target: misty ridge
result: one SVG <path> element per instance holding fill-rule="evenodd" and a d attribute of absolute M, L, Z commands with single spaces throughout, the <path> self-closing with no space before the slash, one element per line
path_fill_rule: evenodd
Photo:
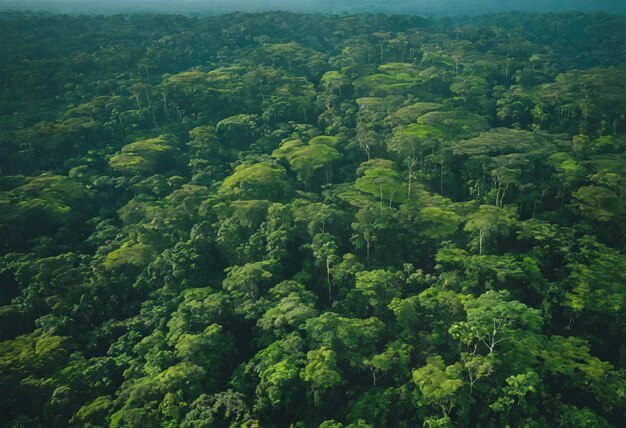
<path fill-rule="evenodd" d="M 367 0 L 227 0 L 181 0 L 177 1 L 157 0 L 136 0 L 132 1 L 110 0 L 101 1 L 87 0 L 2 0 L 0 4 L 0 10 L 25 11 L 72 14 L 156 13 L 201 14 L 214 14 L 238 11 L 251 12 L 274 10 L 282 10 L 295 12 L 340 14 L 345 13 L 396 13 L 432 16 L 475 15 L 481 14 L 514 11 L 545 13 L 552 12 L 578 11 L 585 12 L 600 12 L 622 14 L 626 13 L 626 2 L 622 0 L 525 0 L 521 1 L 509 0 Z"/>

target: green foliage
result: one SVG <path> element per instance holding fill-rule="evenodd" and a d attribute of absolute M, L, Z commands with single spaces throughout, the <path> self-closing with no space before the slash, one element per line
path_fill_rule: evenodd
<path fill-rule="evenodd" d="M 423 115 L 418 118 L 418 124 L 429 125 L 437 128 L 444 132 L 451 139 L 470 138 L 475 136 L 488 128 L 487 122 L 484 117 L 474 114 L 462 111 L 433 111 Z"/>
<path fill-rule="evenodd" d="M 283 336 L 290 330 L 299 328 L 306 320 L 316 317 L 318 313 L 314 306 L 316 296 L 300 284 L 292 281 L 285 281 L 272 288 L 269 292 L 273 305 L 258 319 L 257 324 L 261 329 L 268 331 L 272 331 L 279 337 Z"/>
<path fill-rule="evenodd" d="M 382 322 L 378 319 L 373 317 L 366 319 L 348 318 L 339 316 L 331 312 L 327 312 L 317 317 L 307 320 L 304 327 L 314 344 L 327 347 L 334 350 L 339 355 L 346 359 L 352 364 L 359 364 L 358 355 L 363 353 L 367 355 L 373 348 L 383 328 Z"/>
<path fill-rule="evenodd" d="M 434 355 L 428 358 L 426 365 L 413 371 L 412 378 L 413 382 L 418 386 L 420 393 L 419 399 L 420 404 L 427 405 L 439 405 L 445 419 L 455 405 L 455 393 L 462 387 L 464 382 L 460 377 L 461 371 L 461 367 L 458 363 L 453 365 L 447 366 L 441 356 Z"/>
<path fill-rule="evenodd" d="M 113 170 L 131 175 L 152 173 L 167 168 L 175 154 L 176 148 L 172 140 L 162 136 L 160 137 L 144 140 L 136 141 L 123 147 L 120 153 L 111 157 L 109 161 L 109 164 Z"/>
<path fill-rule="evenodd" d="M 290 192 L 290 187 L 286 180 L 286 174 L 284 168 L 279 165 L 269 162 L 260 162 L 250 165 L 241 165 L 237 167 L 232 175 L 226 178 L 220 188 L 219 193 L 229 198 L 236 199 L 258 199 L 281 200 L 285 198 Z"/>
<path fill-rule="evenodd" d="M 369 304 L 375 308 L 380 307 L 386 307 L 391 300 L 401 294 L 401 287 L 397 276 L 391 272 L 380 270 L 375 271 L 364 271 L 357 273 L 356 280 L 355 289 L 361 293 L 367 300 Z"/>
<path fill-rule="evenodd" d="M 626 291 L 626 130 L 624 98 L 626 18 L 612 14 L 505 14 L 434 21 L 415 16 L 378 14 L 309 15 L 281 12 L 197 16 L 140 14 L 67 16 L 8 13 L 1 18 L 0 153 L 0 427 L 327 427 L 621 427 L 626 419 Z"/>
<path fill-rule="evenodd" d="M 217 136 L 229 142 L 234 146 L 239 147 L 250 144 L 253 140 L 257 126 L 258 117 L 255 115 L 248 115 L 242 114 L 229 117 L 222 120 L 217 123 L 215 130 Z"/>
<path fill-rule="evenodd" d="M 190 409 L 180 426 L 184 428 L 208 428 L 214 426 L 238 426 L 257 427 L 258 423 L 251 419 L 250 411 L 245 402 L 245 395 L 231 390 L 212 395 L 201 394 L 191 405 Z"/>
<path fill-rule="evenodd" d="M 539 311 L 529 308 L 522 303 L 515 301 L 505 301 L 509 293 L 505 291 L 489 291 L 476 298 L 467 299 L 464 304 L 467 315 L 466 321 L 452 324 L 450 331 L 452 336 L 469 349 L 484 346 L 489 354 L 495 353 L 499 346 L 504 346 L 508 342 L 516 340 L 516 336 L 521 329 L 536 332 L 540 330 L 543 320 Z"/>
<path fill-rule="evenodd" d="M 318 350 L 308 351 L 307 356 L 308 362 L 301 374 L 303 380 L 311 384 L 311 389 L 313 394 L 314 402 L 318 405 L 323 404 L 322 398 L 327 390 L 331 390 L 341 384 L 342 380 L 341 375 L 338 371 L 337 366 L 337 360 L 336 353 L 329 349 L 323 347 Z"/>
<path fill-rule="evenodd" d="M 580 252 L 581 259 L 572 261 L 569 265 L 570 274 L 567 280 L 571 285 L 571 290 L 566 295 L 565 305 L 578 314 L 585 312 L 597 313 L 603 316 L 622 313 L 625 302 L 625 298 L 622 285 L 626 279 L 625 274 L 626 257 L 613 249 L 609 248 L 590 239 L 586 239 L 582 244 Z"/>
<path fill-rule="evenodd" d="M 417 220 L 420 226 L 420 234 L 426 239 L 436 241 L 440 241 L 453 236 L 459 228 L 461 221 L 461 217 L 453 211 L 449 211 L 438 207 L 426 207 L 419 211 Z"/>
<path fill-rule="evenodd" d="M 503 396 L 497 399 L 490 407 L 497 412 L 504 412 L 509 411 L 512 406 L 519 406 L 527 395 L 532 394 L 536 392 L 536 386 L 539 382 L 539 376 L 533 371 L 531 370 L 525 373 L 511 376 L 506 379 L 507 386 L 502 389 Z"/>
<path fill-rule="evenodd" d="M 316 144 L 311 144 L 305 147 L 299 148 L 291 152 L 288 156 L 289 163 L 291 167 L 298 175 L 302 180 L 309 180 L 314 171 L 321 168 L 332 161 L 338 159 L 339 155 L 337 151 L 333 148 L 320 143 Z"/>
<path fill-rule="evenodd" d="M 275 150 L 271 155 L 278 159 L 287 159 L 290 167 L 305 184 L 305 189 L 309 190 L 311 184 L 311 180 L 317 171 L 324 167 L 327 167 L 326 176 L 326 183 L 329 183 L 332 176 L 331 162 L 338 160 L 340 156 L 338 151 L 334 148 L 340 143 L 337 137 L 325 136 L 317 136 L 310 140 L 307 145 L 303 145 L 300 140 L 290 140 L 283 143 L 279 149 Z"/>
<path fill-rule="evenodd" d="M 132 244 L 127 243 L 115 250 L 107 254 L 103 262 L 103 266 L 108 270 L 114 269 L 124 265 L 128 265 L 142 267 L 148 264 L 154 255 L 154 249 L 148 245 L 140 243 Z"/>
<path fill-rule="evenodd" d="M 417 71 L 412 64 L 404 63 L 387 63 L 379 67 L 380 73 L 368 75 L 360 78 L 354 81 L 353 85 L 358 94 L 377 97 L 383 97 L 389 95 L 396 95 L 408 92 L 415 84 Z"/>
<path fill-rule="evenodd" d="M 363 171 L 363 176 L 358 178 L 354 184 L 357 189 L 374 197 L 382 203 L 391 205 L 395 203 L 406 201 L 406 191 L 398 173 L 391 161 L 380 159 L 374 159 L 361 165 L 360 170 Z"/>
<path fill-rule="evenodd" d="M 478 210 L 470 216 L 464 228 L 464 230 L 474 234 L 475 238 L 473 239 L 474 247 L 478 246 L 479 255 L 483 255 L 483 249 L 488 240 L 493 240 L 494 236 L 499 236 L 506 237 L 515 223 L 515 215 L 509 210 L 500 208 L 490 205 L 481 205 Z"/>
<path fill-rule="evenodd" d="M 272 278 L 272 273 L 267 270 L 271 266 L 271 262 L 259 262 L 255 263 L 251 263 L 241 266 L 234 266 L 227 269 L 227 276 L 224 280 L 222 285 L 224 289 L 234 301 L 236 311 L 247 318 L 255 319 L 259 316 L 256 312 L 259 308 L 259 304 L 258 300 L 261 296 L 269 287 L 268 285 Z"/>
<path fill-rule="evenodd" d="M 399 109 L 395 112 L 389 115 L 386 120 L 393 127 L 409 125 L 413 123 L 421 116 L 432 111 L 443 109 L 443 105 L 438 103 L 418 102 Z"/>

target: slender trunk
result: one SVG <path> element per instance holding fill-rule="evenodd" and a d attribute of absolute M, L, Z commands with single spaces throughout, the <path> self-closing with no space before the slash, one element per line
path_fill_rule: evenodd
<path fill-rule="evenodd" d="M 414 164 L 413 160 L 412 162 L 409 163 L 409 170 L 408 183 L 407 200 L 410 200 L 411 196 L 412 179 Z"/>
<path fill-rule="evenodd" d="M 443 181 L 444 169 L 444 162 L 442 159 L 440 166 L 440 194 L 443 195 L 444 193 Z"/>
<path fill-rule="evenodd" d="M 327 279 L 328 287 L 329 303 L 332 304 L 332 285 L 330 277 L 330 265 L 329 260 L 330 259 L 326 258 L 326 267 Z"/>
<path fill-rule="evenodd" d="M 500 208 L 504 207 L 503 206 L 503 202 L 507 189 L 508 191 L 509 184 L 506 184 L 502 192 L 500 199 Z"/>
<path fill-rule="evenodd" d="M 167 102 L 167 96 L 166 94 L 162 94 L 163 100 L 163 106 L 166 120 L 169 120 L 169 116 Z"/>
<path fill-rule="evenodd" d="M 497 207 L 499 207 L 499 201 L 500 189 L 500 185 L 497 185 L 496 188 L 496 200 L 495 202 Z"/>
<path fill-rule="evenodd" d="M 138 94 L 134 94 L 134 96 L 136 100 L 138 107 L 140 111 L 143 109 L 141 104 L 140 99 Z"/>

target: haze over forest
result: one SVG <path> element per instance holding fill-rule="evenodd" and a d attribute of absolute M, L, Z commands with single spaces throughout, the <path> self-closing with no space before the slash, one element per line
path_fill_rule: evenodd
<path fill-rule="evenodd" d="M 217 0 L 184 0 L 173 2 L 165 0 L 135 0 L 131 1 L 111 0 L 100 1 L 88 0 L 0 0 L 0 10 L 15 10 L 44 11 L 54 13 L 121 13 L 146 12 L 196 14 L 242 11 L 285 10 L 297 12 L 350 13 L 375 12 L 394 13 L 412 13 L 422 15 L 471 15 L 509 11 L 551 12 L 562 11 L 572 11 L 626 13 L 626 2 L 619 0 L 527 0 L 523 1 L 503 0 L 365 0 L 236 0 L 229 1 Z"/>

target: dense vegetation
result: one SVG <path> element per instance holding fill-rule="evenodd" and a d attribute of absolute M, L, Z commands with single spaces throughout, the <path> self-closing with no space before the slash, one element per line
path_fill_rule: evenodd
<path fill-rule="evenodd" d="M 461 21 L 430 21 L 410 16 L 363 15 L 342 17 L 265 13 L 198 18 L 153 15 L 82 17 L 13 16 L 0 21 L 0 388 L 0 425 L 10 427 L 416 427 L 619 427 L 626 417 L 626 89 L 626 18 L 606 15 L 496 15 Z"/>

